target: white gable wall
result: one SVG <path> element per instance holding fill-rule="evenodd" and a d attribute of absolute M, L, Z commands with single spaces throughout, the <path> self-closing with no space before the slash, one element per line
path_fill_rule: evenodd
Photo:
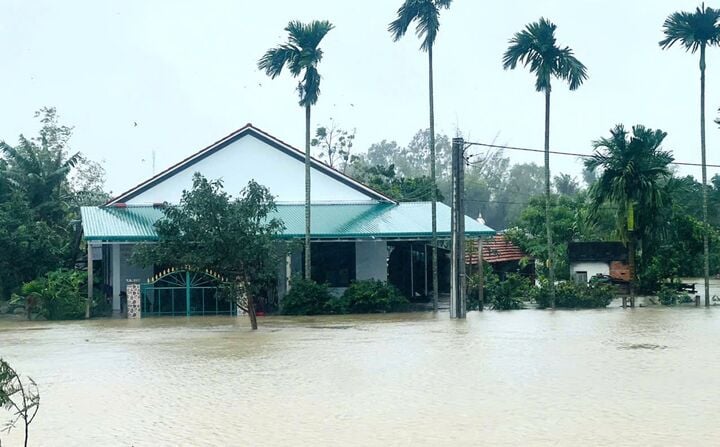
<path fill-rule="evenodd" d="M 167 178 L 127 201 L 127 204 L 178 203 L 183 190 L 192 188 L 192 178 L 195 172 L 199 172 L 209 179 L 222 179 L 226 192 L 235 195 L 252 179 L 268 188 L 279 202 L 301 202 L 305 200 L 304 162 L 299 160 L 251 135 L 247 135 Z M 313 168 L 311 172 L 311 200 L 315 202 L 338 201 L 367 201 L 373 198 Z"/>

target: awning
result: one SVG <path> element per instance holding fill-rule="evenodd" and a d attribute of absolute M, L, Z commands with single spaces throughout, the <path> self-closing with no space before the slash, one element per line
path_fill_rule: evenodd
<path fill-rule="evenodd" d="M 311 238 L 316 239 L 428 239 L 432 236 L 431 225 L 431 202 L 404 202 L 399 204 L 381 203 L 347 203 L 313 204 L 311 209 L 312 217 Z M 143 241 L 153 241 L 158 239 L 154 224 L 163 217 L 162 208 L 152 206 L 128 205 L 123 207 L 82 207 L 81 211 L 84 239 L 90 241 L 126 242 Z M 277 204 L 277 211 L 274 216 L 282 220 L 287 228 L 281 233 L 280 238 L 303 238 L 305 233 L 305 209 L 303 204 Z M 446 204 L 437 203 L 437 224 L 439 237 L 446 238 L 450 236 L 450 220 L 451 210 Z M 490 236 L 495 234 L 494 230 L 466 216 L 465 226 L 467 237 Z"/>

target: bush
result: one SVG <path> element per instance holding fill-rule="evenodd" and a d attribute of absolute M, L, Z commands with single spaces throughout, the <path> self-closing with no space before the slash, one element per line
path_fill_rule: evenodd
<path fill-rule="evenodd" d="M 84 319 L 87 300 L 83 292 L 86 284 L 86 276 L 85 272 L 75 270 L 59 269 L 48 273 L 44 276 L 24 284 L 21 289 L 21 295 L 15 299 L 16 303 L 22 301 L 25 307 L 32 313 L 37 313 L 50 320 Z"/>
<path fill-rule="evenodd" d="M 340 300 L 331 303 L 335 311 L 339 310 L 343 310 L 348 313 L 380 313 L 398 311 L 404 306 L 408 304 L 407 299 L 401 295 L 399 291 L 393 286 L 377 280 L 354 281 L 345 292 Z"/>
<path fill-rule="evenodd" d="M 614 290 L 611 286 L 603 284 L 579 284 L 569 281 L 558 283 L 555 287 L 555 304 L 556 308 L 570 308 L 568 309 L 582 308 L 586 309 L 607 307 L 614 297 Z M 548 283 L 544 283 L 541 287 L 536 289 L 534 295 L 534 299 L 539 308 L 547 308 L 551 307 Z"/>
<path fill-rule="evenodd" d="M 686 293 L 679 292 L 675 288 L 663 285 L 658 292 L 658 298 L 661 304 L 667 306 L 673 306 L 679 303 L 685 303 L 692 302 L 692 298 Z"/>
<path fill-rule="evenodd" d="M 281 313 L 287 315 L 316 315 L 326 313 L 326 308 L 328 303 L 332 298 L 327 284 L 319 284 L 314 281 L 300 278 L 294 278 L 291 282 L 291 287 L 289 293 L 281 300 Z"/>
<path fill-rule="evenodd" d="M 529 295 L 531 286 L 529 279 L 515 273 L 507 274 L 505 281 L 490 282 L 486 287 L 485 300 L 493 310 L 512 310 L 523 309 L 525 298 Z"/>

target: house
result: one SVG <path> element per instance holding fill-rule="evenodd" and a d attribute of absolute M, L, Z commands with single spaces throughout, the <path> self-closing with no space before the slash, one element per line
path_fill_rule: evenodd
<path fill-rule="evenodd" d="M 501 233 L 483 240 L 482 245 L 482 254 L 483 262 L 489 264 L 492 268 L 494 273 L 498 275 L 501 279 L 505 279 L 508 273 L 518 273 L 529 278 L 534 279 L 535 273 L 534 262 L 533 258 L 512 242 L 505 235 Z M 468 253 L 466 256 L 466 265 L 473 266 L 477 266 L 478 262 L 478 243 L 474 240 L 469 240 L 466 245 Z M 472 266 L 469 271 L 473 270 Z"/>
<path fill-rule="evenodd" d="M 102 289 L 112 301 L 112 309 L 118 313 L 128 284 L 141 284 L 141 306 L 143 315 L 180 315 L 233 313 L 233 309 L 217 299 L 217 283 L 224 280 L 212 272 L 194 272 L 190 267 L 176 266 L 143 267 L 132 264 L 131 258 L 135 245 L 157 241 L 154 223 L 163 217 L 162 204 L 178 204 L 183 191 L 191 188 L 193 174 L 198 172 L 210 179 L 223 179 L 225 190 L 231 193 L 239 191 L 252 179 L 265 186 L 276 196 L 278 217 L 284 221 L 286 228 L 279 237 L 286 240 L 304 239 L 304 152 L 253 126 L 248 124 L 98 207 L 83 207 L 81 211 L 83 236 L 89 247 L 89 278 L 96 267 L 102 272 Z M 355 280 L 374 279 L 394 283 L 409 297 L 427 296 L 432 292 L 429 277 L 431 226 L 431 202 L 399 203 L 314 159 L 311 163 L 311 207 L 312 275 L 315 280 L 329 283 L 335 291 L 340 292 Z M 275 308 L 289 289 L 291 276 L 303 274 L 303 248 L 296 248 L 278 265 L 277 284 L 259 305 Z M 437 203 L 438 234 L 442 239 L 450 236 L 450 207 Z M 492 236 L 495 231 L 466 217 L 466 233 L 469 237 Z M 440 284 L 448 284 L 449 269 L 443 269 L 443 279 Z"/>
<path fill-rule="evenodd" d="M 568 246 L 568 256 L 571 278 L 578 282 L 586 283 L 592 278 L 599 275 L 611 278 L 614 282 L 627 283 L 630 279 L 630 270 L 628 262 L 628 252 L 626 246 L 621 242 L 570 242 Z"/>

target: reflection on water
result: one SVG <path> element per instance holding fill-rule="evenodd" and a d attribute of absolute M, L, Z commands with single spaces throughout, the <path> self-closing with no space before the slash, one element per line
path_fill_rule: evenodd
<path fill-rule="evenodd" d="M 688 308 L 551 312 L 531 311 L 470 313 L 466 321 L 450 321 L 446 315 L 418 314 L 351 317 L 262 318 L 260 330 L 252 334 L 244 318 L 145 319 L 138 321 L 115 320 L 62 323 L 0 321 L 0 355 L 40 383 L 42 407 L 31 433 L 32 446 L 292 445 L 305 446 L 466 445 L 715 445 L 720 434 L 715 414 L 720 393 L 720 316 L 716 309 Z M 18 432 L 4 443 L 16 445 Z"/>

